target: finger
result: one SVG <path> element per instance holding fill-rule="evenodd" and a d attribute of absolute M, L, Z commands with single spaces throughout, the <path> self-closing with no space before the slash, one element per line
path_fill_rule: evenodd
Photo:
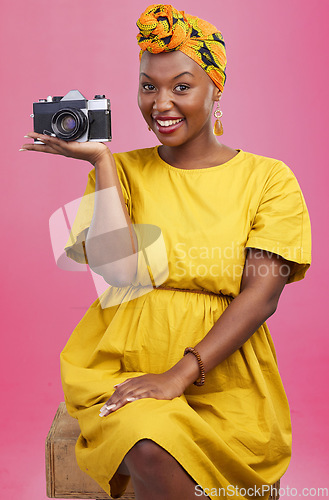
<path fill-rule="evenodd" d="M 106 416 L 120 408 L 128 403 L 132 402 L 140 398 L 137 395 L 131 391 L 130 390 L 127 394 L 123 395 L 122 395 L 118 398 L 113 398 L 113 396 L 106 402 L 100 410 L 100 412 L 99 416 L 104 417 L 102 416 Z"/>
<path fill-rule="evenodd" d="M 50 136 L 33 132 L 29 132 L 25 137 L 40 141 L 43 144 L 34 143 L 36 142 L 23 144 L 22 150 L 26 150 L 43 152 L 55 154 L 63 154 L 63 150 L 67 150 L 67 142 L 62 140 L 55 137 Z M 48 147 L 48 150 L 43 147 L 39 147 L 44 145 Z"/>
<path fill-rule="evenodd" d="M 116 384 L 112 387 L 116 388 L 121 386 L 130 380 L 132 379 L 129 379 L 131 378 L 127 379 L 121 383 L 117 384 Z"/>
<path fill-rule="evenodd" d="M 30 132 L 24 137 L 29 138 L 36 140 L 39 140 L 45 143 L 62 145 L 66 145 L 68 143 L 67 142 L 54 136 L 35 132 Z"/>
<path fill-rule="evenodd" d="M 41 136 L 50 138 L 57 139 L 56 137 L 51 135 L 45 134 L 39 133 L 41 132 L 35 132 L 33 131 L 28 133 L 23 137 L 34 139 L 36 139 Z"/>
<path fill-rule="evenodd" d="M 26 143 L 28 144 L 23 144 L 21 150 L 30 151 L 44 152 L 49 153 L 56 154 L 57 152 L 56 150 L 49 145 L 42 144 Z"/>
<path fill-rule="evenodd" d="M 27 133 L 24 137 L 29 138 L 36 138 L 37 135 L 39 135 L 35 132 L 31 132 Z"/>
<path fill-rule="evenodd" d="M 136 378 L 132 377 L 125 380 L 121 383 L 113 385 L 115 391 L 112 395 L 106 402 L 100 410 L 99 416 L 103 417 L 108 415 L 128 403 L 139 399 L 138 395 L 136 392 L 137 388 L 135 386 L 132 390 L 131 383 L 136 384 Z"/>
<path fill-rule="evenodd" d="M 126 399 L 125 401 L 121 401 L 115 404 L 116 403 L 109 404 L 105 404 L 100 410 L 99 416 L 102 417 L 107 416 L 120 408 L 126 404 L 128 404 L 127 403 Z"/>
<path fill-rule="evenodd" d="M 100 410 L 99 416 L 102 417 L 107 416 L 111 411 L 112 410 L 116 409 L 116 405 L 114 404 L 111 405 L 105 404 Z"/>
<path fill-rule="evenodd" d="M 59 147 L 66 147 L 68 143 L 67 142 L 54 136 L 35 132 L 29 132 L 25 137 L 40 141 L 45 144 L 48 144 L 54 147 L 54 148 Z"/>
<path fill-rule="evenodd" d="M 30 132 L 23 137 L 32 139 L 36 140 L 40 140 L 43 141 L 43 138 L 50 137 L 43 134 L 34 132 Z"/>
<path fill-rule="evenodd" d="M 67 141 L 64 140 L 52 135 L 44 134 L 36 134 L 38 139 L 44 142 L 56 145 L 67 145 Z"/>

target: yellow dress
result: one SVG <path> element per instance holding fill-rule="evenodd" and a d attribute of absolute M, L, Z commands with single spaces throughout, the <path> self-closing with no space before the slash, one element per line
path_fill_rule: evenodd
<path fill-rule="evenodd" d="M 137 282 L 121 290 L 111 286 L 105 294 L 111 300 L 103 307 L 99 298 L 92 304 L 73 332 L 60 356 L 62 381 L 68 412 L 79 421 L 81 432 L 76 447 L 78 465 L 98 482 L 107 493 L 115 497 L 122 496 L 128 478 L 115 472 L 125 455 L 136 442 L 144 438 L 152 439 L 172 455 L 211 499 L 218 498 L 218 488 L 226 488 L 229 498 L 237 498 L 232 491 L 271 485 L 283 475 L 290 461 L 292 440 L 289 406 L 279 373 L 273 340 L 265 323 L 235 352 L 207 374 L 204 386 L 198 387 L 192 384 L 183 395 L 172 400 L 140 399 L 129 403 L 106 417 L 99 417 L 99 409 L 114 391 L 113 385 L 130 377 L 150 373 L 163 373 L 182 358 L 185 347 L 196 345 L 205 336 L 239 292 L 247 247 L 259 248 L 276 253 L 295 263 L 288 282 L 302 280 L 311 262 L 311 237 L 309 216 L 302 192 L 292 170 L 280 161 L 239 150 L 236 156 L 224 164 L 204 169 L 186 170 L 169 165 L 160 158 L 157 147 L 114 154 L 121 186 L 128 212 L 134 224 L 160 228 L 166 251 L 167 273 L 162 274 L 163 286 L 185 289 L 212 291 L 214 295 L 153 288 L 155 279 L 148 261 L 149 283 Z M 89 173 L 87 187 L 73 225 L 69 241 L 65 249 L 67 256 L 78 262 L 84 262 L 84 241 L 93 213 L 93 193 L 95 189 L 95 169 Z M 148 286 L 147 293 L 133 294 L 136 285 Z M 139 232 L 138 241 L 142 245 L 143 234 Z"/>

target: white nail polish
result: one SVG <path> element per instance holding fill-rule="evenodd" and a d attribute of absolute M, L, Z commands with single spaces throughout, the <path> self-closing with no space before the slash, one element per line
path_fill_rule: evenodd
<path fill-rule="evenodd" d="M 30 138 L 30 136 L 26 135 L 25 134 L 24 138 Z"/>
<path fill-rule="evenodd" d="M 111 404 L 113 405 L 109 405 L 105 406 L 105 410 L 108 411 L 115 408 L 116 406 L 116 404 Z"/>
<path fill-rule="evenodd" d="M 24 148 L 20 148 L 22 149 L 19 149 L 19 151 L 28 151 L 28 150 Z"/>
<path fill-rule="evenodd" d="M 113 405 L 107 405 L 103 406 L 100 410 L 99 416 L 103 416 L 107 414 L 107 412 L 115 408 L 116 406 L 116 404 L 111 404 Z"/>

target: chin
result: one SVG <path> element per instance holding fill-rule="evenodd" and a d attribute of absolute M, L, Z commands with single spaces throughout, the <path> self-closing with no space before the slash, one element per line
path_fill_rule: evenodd
<path fill-rule="evenodd" d="M 155 134 L 157 138 L 162 145 L 173 147 L 177 147 L 182 145 L 186 143 L 188 140 L 188 138 L 175 135 L 172 135 L 168 134 L 167 136 L 164 134 Z"/>
<path fill-rule="evenodd" d="M 157 138 L 162 145 L 171 146 L 176 146 L 180 145 L 181 141 L 177 141 L 177 138 L 176 140 L 169 138 L 165 138 L 157 136 Z"/>

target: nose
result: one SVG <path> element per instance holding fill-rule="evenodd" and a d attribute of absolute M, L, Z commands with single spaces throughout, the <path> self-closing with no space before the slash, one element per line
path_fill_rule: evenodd
<path fill-rule="evenodd" d="M 167 91 L 163 90 L 164 91 L 157 92 L 159 93 L 155 96 L 153 106 L 153 110 L 157 111 L 158 112 L 162 112 L 170 110 L 173 106 L 173 101 L 172 103 L 171 97 Z"/>

